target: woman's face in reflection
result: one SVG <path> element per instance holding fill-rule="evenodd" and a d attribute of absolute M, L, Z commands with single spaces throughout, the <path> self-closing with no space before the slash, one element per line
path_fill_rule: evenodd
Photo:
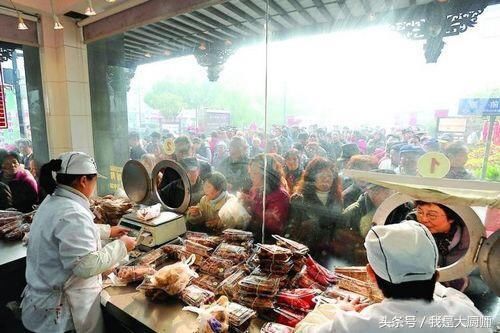
<path fill-rule="evenodd" d="M 249 164 L 248 170 L 250 178 L 252 182 L 253 187 L 262 187 L 263 185 L 263 176 L 261 168 L 258 163 L 253 163 Z"/>
<path fill-rule="evenodd" d="M 220 193 L 210 182 L 206 181 L 203 186 L 204 193 L 206 196 L 208 200 L 213 200 L 218 197 Z"/>
<path fill-rule="evenodd" d="M 318 172 L 318 173 L 315 178 L 315 186 L 316 190 L 324 192 L 329 192 L 333 184 L 334 177 L 333 172 L 329 169 L 323 169 Z"/>
<path fill-rule="evenodd" d="M 417 218 L 418 222 L 426 226 L 432 234 L 443 233 L 447 233 L 450 231 L 453 220 L 448 220 L 447 216 L 445 212 L 442 208 L 435 204 L 430 203 L 423 205 L 417 205 Z"/>
<path fill-rule="evenodd" d="M 288 169 L 292 171 L 298 169 L 299 165 L 299 159 L 297 156 L 293 155 L 292 155 L 288 157 L 285 162 Z"/>

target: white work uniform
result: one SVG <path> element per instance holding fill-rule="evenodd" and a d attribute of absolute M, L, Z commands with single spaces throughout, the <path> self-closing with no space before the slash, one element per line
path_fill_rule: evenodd
<path fill-rule="evenodd" d="M 380 332 L 403 333 L 411 332 L 428 333 L 450 332 L 457 333 L 482 333 L 491 332 L 491 328 L 487 328 L 488 323 L 481 313 L 465 295 L 451 288 L 445 288 L 439 285 L 439 292 L 443 293 L 444 298 L 436 297 L 434 301 L 429 303 L 422 300 L 407 300 L 385 299 L 380 303 L 369 306 L 360 312 L 350 311 L 342 311 L 332 304 L 327 304 L 319 307 L 312 312 L 298 325 L 296 333 L 342 333 L 346 332 L 355 333 L 373 333 Z"/>
<path fill-rule="evenodd" d="M 23 293 L 22 308 L 22 322 L 29 331 L 57 333 L 75 329 L 79 333 L 87 332 L 98 333 L 104 330 L 99 296 L 102 289 L 102 281 L 100 273 L 112 267 L 127 254 L 123 241 L 113 241 L 101 249 L 101 236 L 109 236 L 109 228 L 100 228 L 93 222 L 94 218 L 89 206 L 89 202 L 85 196 L 71 187 L 59 185 L 53 195 L 47 197 L 40 206 L 33 220 L 28 243 L 26 275 L 27 285 Z"/>

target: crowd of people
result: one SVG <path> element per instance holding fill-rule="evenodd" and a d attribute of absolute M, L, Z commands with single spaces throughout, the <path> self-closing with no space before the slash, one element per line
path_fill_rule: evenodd
<path fill-rule="evenodd" d="M 390 189 L 344 177 L 343 170 L 348 169 L 417 176 L 417 162 L 420 156 L 431 151 L 443 152 L 449 159 L 451 166 L 446 178 L 473 179 L 472 175 L 466 168 L 468 145 L 447 135 L 434 138 L 419 130 L 407 128 L 386 133 L 384 129 L 366 129 L 362 131 L 352 131 L 346 128 L 331 131 L 318 127 L 306 128 L 274 126 L 268 135 L 258 131 L 242 131 L 235 129 L 215 131 L 208 136 L 193 133 L 177 136 L 154 133 L 143 141 L 136 131 L 130 134 L 130 158 L 140 160 L 150 172 L 157 161 L 167 159 L 178 161 L 189 173 L 192 197 L 187 215 L 189 227 L 195 230 L 218 232 L 225 226 L 216 213 L 234 196 L 250 217 L 250 221 L 239 226 L 253 232 L 259 240 L 264 230 L 264 238 L 269 240 L 273 234 L 284 235 L 307 245 L 318 260 L 325 261 L 332 256 L 343 259 L 347 264 L 366 264 L 366 255 L 363 242 L 372 225 L 372 218 L 377 208 L 394 193 Z M 413 219 L 429 227 L 434 235 L 440 251 L 440 263 L 448 265 L 458 260 L 468 249 L 468 232 L 459 217 L 451 214 L 445 206 L 421 202 L 405 204 L 392 213 L 390 223 Z M 170 138 L 174 149 L 168 154 L 164 151 L 163 141 Z M 431 205 L 434 213 L 420 213 Z M 457 288 L 463 290 L 466 282 L 460 281 Z M 160 192 L 168 188 L 160 186 Z"/>

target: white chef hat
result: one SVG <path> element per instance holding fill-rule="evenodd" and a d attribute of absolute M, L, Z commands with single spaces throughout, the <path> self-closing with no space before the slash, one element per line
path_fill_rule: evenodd
<path fill-rule="evenodd" d="M 99 174 L 97 170 L 97 166 L 93 158 L 86 154 L 82 152 L 68 152 L 60 155 L 58 158 L 62 160 L 61 169 L 56 173 L 60 174 L 79 175 L 88 175 L 97 174 L 101 178 L 106 178 Z"/>
<path fill-rule="evenodd" d="M 421 224 L 415 221 L 404 221 L 398 224 L 379 226 L 374 226 L 367 234 L 364 245 L 367 251 L 368 262 L 379 277 L 394 284 L 398 284 L 404 282 L 430 280 L 436 271 L 438 259 L 438 250 L 433 237 L 429 230 Z"/>

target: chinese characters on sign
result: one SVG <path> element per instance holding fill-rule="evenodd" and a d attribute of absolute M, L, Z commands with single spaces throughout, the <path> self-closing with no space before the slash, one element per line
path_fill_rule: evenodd
<path fill-rule="evenodd" d="M 500 98 L 474 98 L 470 99 L 461 99 L 459 103 L 459 109 L 458 114 L 461 115 L 470 116 L 474 115 L 479 116 L 495 116 L 500 115 Z"/>
<path fill-rule="evenodd" d="M 122 187 L 122 168 L 117 166 L 116 166 L 111 165 L 110 168 L 109 186 L 111 190 L 115 191 Z"/>
<path fill-rule="evenodd" d="M 4 90 L 3 80 L 2 73 L 1 64 L 0 66 L 0 129 L 7 129 L 8 127 L 7 119 L 6 100 Z"/>
<path fill-rule="evenodd" d="M 471 328 L 492 328 L 493 317 L 487 316 L 480 316 L 454 317 L 450 315 L 435 315 L 418 319 L 414 316 L 395 316 L 392 318 L 383 317 L 379 323 L 379 328 L 421 328 L 425 327 L 432 328 L 456 328 L 460 327 Z"/>

